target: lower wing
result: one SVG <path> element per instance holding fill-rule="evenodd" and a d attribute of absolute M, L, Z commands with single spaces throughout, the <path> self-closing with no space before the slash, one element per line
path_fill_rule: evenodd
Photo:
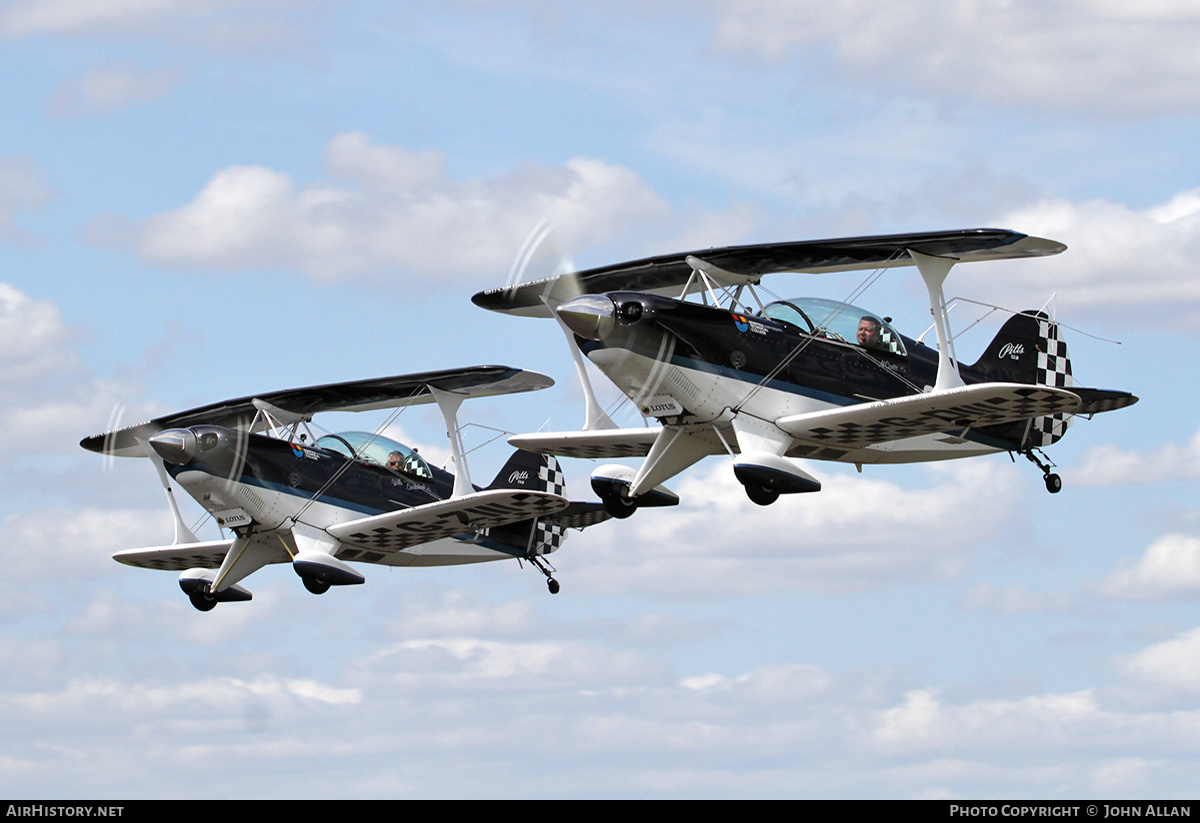
<path fill-rule="evenodd" d="M 342 543 L 377 551 L 398 551 L 412 546 L 530 519 L 552 515 L 566 508 L 569 502 L 566 498 L 546 492 L 526 491 L 509 489 L 484 491 L 410 508 L 345 522 L 328 527 L 326 531 Z"/>
<path fill-rule="evenodd" d="M 858 448 L 927 434 L 996 425 L 1061 413 L 1076 414 L 1081 406 L 1080 397 L 1069 390 L 1030 384 L 984 383 L 952 389 L 859 404 L 831 410 L 786 416 L 774 422 L 797 441 L 848 448 Z"/>

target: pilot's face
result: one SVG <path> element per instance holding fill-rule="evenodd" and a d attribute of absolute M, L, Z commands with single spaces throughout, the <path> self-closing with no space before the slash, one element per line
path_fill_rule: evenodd
<path fill-rule="evenodd" d="M 878 324 L 874 323 L 867 319 L 860 320 L 860 322 L 857 332 L 857 339 L 859 344 L 865 347 L 874 347 L 878 345 L 880 341 L 880 328 Z"/>

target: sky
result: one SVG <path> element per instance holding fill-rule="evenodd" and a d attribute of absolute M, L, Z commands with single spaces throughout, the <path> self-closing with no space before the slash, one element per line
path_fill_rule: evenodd
<path fill-rule="evenodd" d="M 1194 798 L 1200 741 L 1200 417 L 1194 401 L 1200 284 L 1193 271 L 1200 239 L 1200 8 L 1181 0 L 917 0 L 903 4 L 766 0 L 378 3 L 329 0 L 4 0 L 0 5 L 5 124 L 0 133 L 0 485 L 0 622 L 0 796 L 50 798 Z M 113 563 L 115 550 L 170 542 L 171 520 L 151 464 L 85 453 L 80 438 L 163 413 L 282 388 L 495 362 L 540 371 L 557 382 L 542 393 L 479 400 L 462 407 L 472 477 L 486 483 L 507 458 L 506 433 L 579 427 L 584 411 L 570 356 L 556 324 L 480 311 L 471 294 L 519 278 L 710 246 L 979 226 L 1005 227 L 1067 244 L 1059 257 L 956 267 L 945 290 L 964 299 L 951 315 L 965 362 L 982 352 L 1008 310 L 1049 306 L 1066 328 L 1077 382 L 1136 393 L 1137 406 L 1077 423 L 1051 450 L 1065 489 L 1049 496 L 1035 466 L 1003 455 L 899 468 L 806 463 L 824 489 L 761 508 L 746 499 L 726 458 L 711 457 L 672 481 L 683 503 L 573 533 L 552 559 L 563 591 L 550 596 L 538 571 L 512 561 L 437 569 L 364 568 L 367 584 L 312 597 L 283 565 L 246 580 L 255 600 L 194 611 L 172 575 Z M 931 325 L 923 289 L 911 269 L 891 271 L 855 300 L 914 337 Z M 444 464 L 449 452 L 436 409 L 410 408 L 387 431 Z M 766 281 L 773 293 L 846 299 L 862 275 L 788 276 Z M 589 461 L 567 460 L 568 492 L 591 500 Z M 330 430 L 382 426 L 384 416 L 316 421 Z M 623 426 L 642 422 L 627 405 L 613 411 Z"/>

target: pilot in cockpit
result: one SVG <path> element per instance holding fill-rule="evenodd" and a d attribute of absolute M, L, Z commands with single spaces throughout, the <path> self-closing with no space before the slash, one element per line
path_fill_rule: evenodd
<path fill-rule="evenodd" d="M 857 343 L 864 348 L 871 349 L 876 349 L 881 347 L 882 342 L 881 333 L 882 325 L 878 319 L 868 315 L 861 317 L 857 331 Z"/>
<path fill-rule="evenodd" d="M 399 471 L 403 469 L 404 455 L 399 451 L 391 451 L 388 456 L 386 465 L 390 470 Z"/>

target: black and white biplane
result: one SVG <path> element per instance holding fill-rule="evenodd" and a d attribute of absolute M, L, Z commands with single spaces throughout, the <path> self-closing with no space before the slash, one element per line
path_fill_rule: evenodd
<path fill-rule="evenodd" d="M 499 366 L 481 366 L 271 392 L 184 411 L 84 439 L 83 448 L 108 455 L 149 457 L 158 470 L 176 526 L 172 545 L 121 551 L 113 559 L 132 566 L 181 572 L 179 584 L 198 609 L 207 611 L 222 601 L 251 600 L 251 594 L 237 583 L 267 564 L 290 563 L 308 590 L 319 595 L 333 585 L 363 584 L 365 577 L 351 564 L 358 562 L 395 566 L 438 566 L 517 558 L 529 562 L 544 574 L 552 594 L 560 588 L 545 557 L 562 545 L 566 528 L 583 528 L 609 518 L 600 503 L 570 502 L 555 458 L 518 449 L 486 489 L 471 484 L 456 414 L 463 399 L 540 390 L 554 383 L 542 374 Z M 435 402 L 446 422 L 456 474 L 429 464 L 414 450 L 377 433 L 345 432 L 314 437 L 309 424 L 316 413 L 394 409 Z M 201 542 L 185 523 L 172 493 L 173 480 L 234 536 Z"/>
<path fill-rule="evenodd" d="M 482 292 L 472 298 L 479 307 L 516 315 L 557 318 L 569 338 L 588 407 L 583 431 L 513 436 L 509 444 L 547 454 L 588 458 L 645 457 L 640 466 L 602 465 L 591 478 L 609 513 L 623 518 L 640 506 L 674 505 L 679 499 L 661 484 L 707 455 L 730 453 L 735 474 L 752 501 L 766 506 L 783 494 L 819 491 L 821 484 L 795 461 L 795 457 L 862 464 L 911 463 L 1005 452 L 1026 456 L 1042 470 L 1048 490 L 1058 492 L 1062 482 L 1041 450 L 1061 438 L 1073 418 L 1127 407 L 1138 400 L 1127 392 L 1076 387 L 1059 325 L 1043 311 L 1014 312 L 975 364 L 965 365 L 956 356 L 942 284 L 953 265 L 963 262 L 1039 257 L 1063 252 L 1063 244 L 1006 230 L 976 229 L 719 248 L 644 259 Z M 814 273 L 868 271 L 915 265 L 928 289 L 937 349 L 898 333 L 887 318 L 838 301 L 811 299 L 762 301 L 757 288 L 764 276 L 785 272 Z M 616 428 L 595 400 L 581 354 L 587 356 L 658 427 Z"/>

